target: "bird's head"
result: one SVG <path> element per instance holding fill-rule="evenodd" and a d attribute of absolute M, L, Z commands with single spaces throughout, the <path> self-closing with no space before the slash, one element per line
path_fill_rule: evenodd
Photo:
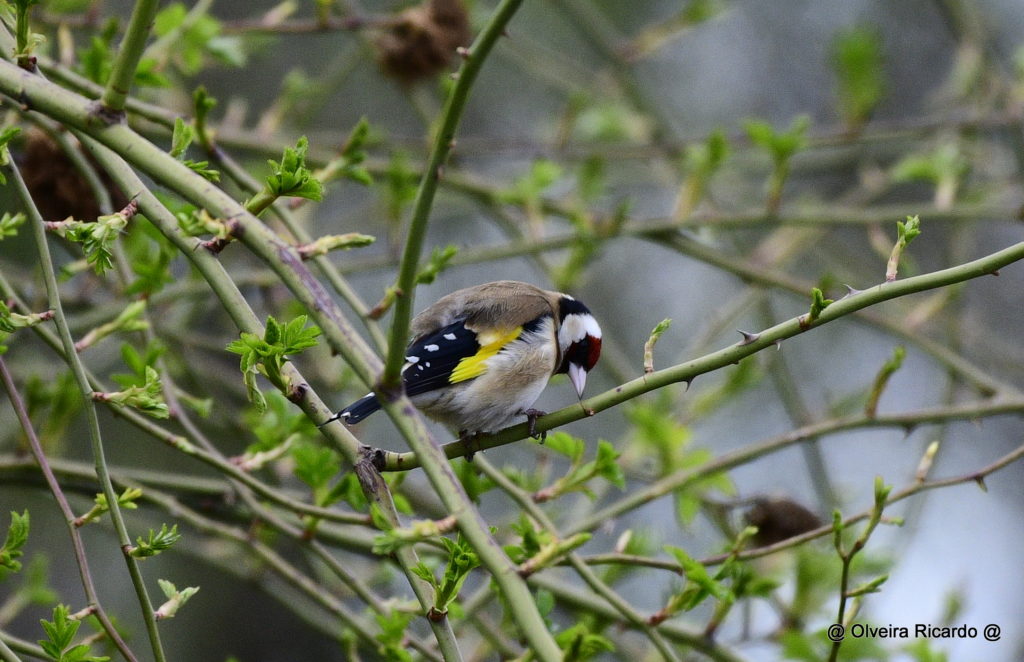
<path fill-rule="evenodd" d="M 597 363 L 601 350 L 601 330 L 596 320 L 585 305 L 572 297 L 562 294 L 559 303 L 559 314 L 561 322 L 557 335 L 562 361 L 556 373 L 568 375 L 580 398 L 585 386 L 587 374 Z"/>

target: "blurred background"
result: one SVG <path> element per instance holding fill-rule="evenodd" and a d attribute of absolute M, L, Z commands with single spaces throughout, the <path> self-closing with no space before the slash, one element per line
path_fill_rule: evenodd
<path fill-rule="evenodd" d="M 833 298 L 883 282 L 897 222 L 919 214 L 922 229 L 899 267 L 901 277 L 953 266 L 1021 241 L 1024 6 L 1019 0 L 777 0 L 605 1 L 537 0 L 524 3 L 475 84 L 431 219 L 426 252 L 453 245 L 458 251 L 434 281 L 416 290 L 417 310 L 454 289 L 502 277 L 570 292 L 588 304 L 603 326 L 606 352 L 587 385 L 591 396 L 643 374 L 643 345 L 658 321 L 672 319 L 654 352 L 655 368 L 665 368 L 737 342 L 736 329 L 755 331 L 806 312 L 812 286 Z M 329 184 L 323 203 L 297 205 L 295 216 L 311 235 L 359 231 L 379 237 L 374 245 L 329 257 L 369 307 L 392 285 L 410 200 L 408 182 L 429 149 L 430 125 L 450 84 L 449 36 L 423 28 L 425 6 L 371 1 L 337 3 L 330 29 L 315 29 L 311 3 L 233 2 L 204 3 L 216 22 L 191 64 L 192 33 L 152 53 L 171 86 L 144 88 L 139 97 L 189 115 L 192 90 L 201 83 L 220 102 L 211 115 L 218 143 L 261 179 L 286 145 L 307 134 L 312 161 L 321 165 L 340 149 L 361 117 L 370 121 L 366 167 L 373 185 L 343 179 Z M 813 423 L 861 413 L 881 366 L 902 346 L 906 355 L 876 404 L 880 416 L 1019 395 L 1024 386 L 1024 269 L 1015 264 L 995 277 L 901 299 L 822 327 L 728 368 L 646 396 L 566 427 L 592 447 L 605 438 L 619 450 L 631 493 L 661 476 L 665 456 L 644 441 L 644 416 L 672 422 L 678 451 L 694 465 Z M 885 510 L 903 526 L 882 526 L 868 544 L 870 567 L 890 574 L 880 593 L 865 598 L 857 622 L 911 627 L 919 623 L 974 626 L 978 638 L 931 642 L 948 657 L 926 658 L 896 640 L 851 659 L 1019 661 L 1024 655 L 1024 581 L 1018 552 L 1024 545 L 1024 475 L 1016 463 L 984 480 L 921 493 Z M 627 529 L 647 539 L 653 555 L 674 544 L 698 559 L 720 552 L 756 498 L 792 499 L 826 522 L 835 508 L 850 516 L 870 508 L 875 475 L 898 488 L 912 484 L 928 444 L 940 442 L 929 477 L 956 477 L 981 468 L 1022 444 L 1019 414 L 907 427 L 857 426 L 759 457 L 730 470 L 727 483 L 666 496 L 602 524 L 582 553 L 608 552 Z M 337 644 L 287 608 L 288 593 L 234 548 L 184 528 L 183 553 L 148 560 L 145 573 L 203 589 L 177 618 L 162 625 L 170 659 L 194 661 L 344 659 Z M 237 455 L 252 443 L 236 356 L 223 350 L 237 333 L 201 283 L 178 258 L 168 296 L 154 295 L 158 334 L 183 389 L 213 402 L 213 414 L 199 423 L 225 454 Z M 30 509 L 34 523 L 27 555 L 47 558 L 49 583 L 66 603 L 80 600 L 81 590 L 58 513 L 33 472 L 17 465 L 25 447 L 7 400 L 0 404 L 0 503 L 3 511 Z M 86 472 L 90 461 L 86 432 L 73 403 L 47 402 L 46 387 L 57 382 L 64 366 L 25 335 L 5 357 L 22 384 L 37 381 L 40 425 L 53 453 Z M 220 477 L 102 412 L 111 464 L 195 476 L 200 486 L 187 502 L 216 511 Z M 43 1 L 39 17 L 50 57 L 81 69 L 82 50 L 110 16 L 126 17 L 130 3 L 94 3 L 97 16 Z M 779 639 L 785 612 L 768 600 L 730 614 L 717 639 L 750 660 L 805 659 Z M 105 524 L 82 529 L 105 603 L 140 643 L 143 633 L 111 530 Z M 289 295 L 238 245 L 222 257 L 261 316 L 296 312 Z M 366 391 L 340 361 L 319 350 L 295 360 L 322 396 L 339 408 Z M 86 274 L 65 283 L 73 326 L 81 334 L 116 311 L 116 294 L 95 286 Z M 657 611 L 680 580 L 658 569 L 641 569 L 622 579 L 617 590 L 644 613 Z M 485 452 L 495 465 L 557 478 L 565 460 L 530 441 Z M 31 277 L 31 246 L 24 236 L 0 244 L 0 270 L 29 301 L 45 301 L 40 280 Z M 0 628 L 34 642 L 48 608 L 32 605 L 4 617 L 16 579 L 0 582 Z M 566 496 L 548 512 L 568 529 L 623 495 L 609 484 L 594 496 Z M 792 600 L 801 560 L 790 551 L 758 562 L 782 582 L 777 601 Z M 481 497 L 484 515 L 504 536 L 519 514 L 507 499 L 493 492 Z M 118 342 L 109 341 L 83 355 L 100 375 L 124 371 Z M 356 430 L 367 444 L 407 450 L 383 416 Z M 408 595 L 406 581 L 366 556 L 347 555 L 345 562 Z M 421 472 L 412 471 L 401 488 L 421 513 L 437 504 Z M 834 622 L 835 592 L 804 614 L 806 633 Z M 536 405 L 550 411 L 575 402 L 568 382 L 555 380 Z M 465 3 L 474 34 L 495 5 L 479 0 Z M 128 514 L 138 529 L 159 525 L 163 512 L 147 507 Z M 815 543 L 820 560 L 812 572 L 839 572 L 827 540 Z M 166 126 L 140 119 L 136 126 L 163 147 L 171 144 Z M 616 657 L 645 654 L 645 639 L 624 633 Z M 90 481 L 68 477 L 80 508 L 87 509 Z M 300 493 L 303 486 L 281 469 L 267 479 Z M 991 622 L 1003 628 L 999 642 L 986 642 L 979 632 Z M 409 33 L 434 42 L 402 53 Z M 702 628 L 711 612 L 697 610 L 682 620 Z M 557 581 L 573 582 L 570 571 L 551 570 Z"/>

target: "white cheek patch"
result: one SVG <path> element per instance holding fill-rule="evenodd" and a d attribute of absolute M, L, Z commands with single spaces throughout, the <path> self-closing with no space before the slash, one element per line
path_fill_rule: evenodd
<path fill-rule="evenodd" d="M 588 336 L 600 339 L 602 335 L 601 330 L 596 320 L 592 315 L 573 313 L 566 316 L 562 323 L 562 325 L 559 335 L 563 343 L 566 347 L 574 342 L 577 342 Z"/>

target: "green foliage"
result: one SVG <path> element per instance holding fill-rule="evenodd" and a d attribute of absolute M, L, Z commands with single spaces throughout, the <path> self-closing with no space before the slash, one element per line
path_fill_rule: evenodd
<path fill-rule="evenodd" d="M 116 374 L 111 377 L 114 381 L 124 388 L 143 385 L 146 378 L 146 369 L 155 367 L 157 359 L 166 352 L 166 347 L 157 341 L 148 344 L 142 353 L 128 343 L 122 343 L 120 351 L 122 360 L 130 370 L 130 374 Z"/>
<path fill-rule="evenodd" d="M 582 662 L 590 659 L 605 652 L 613 652 L 615 647 L 611 640 L 599 634 L 593 633 L 584 623 L 578 623 L 554 635 L 555 641 L 563 652 L 562 662 Z"/>
<path fill-rule="evenodd" d="M 320 505 L 328 505 L 323 502 L 323 497 L 329 493 L 328 487 L 331 479 L 341 471 L 341 459 L 337 452 L 330 448 L 316 445 L 306 441 L 302 441 L 292 447 L 291 456 L 295 464 L 294 474 L 314 491 L 314 501 Z"/>
<path fill-rule="evenodd" d="M 385 174 L 385 180 L 386 186 L 382 190 L 385 195 L 389 219 L 394 223 L 401 219 L 405 208 L 415 199 L 418 188 L 418 179 L 416 171 L 410 166 L 408 156 L 404 151 L 397 150 L 392 153 Z"/>
<path fill-rule="evenodd" d="M 509 190 L 502 193 L 500 197 L 502 201 L 511 204 L 526 205 L 530 204 L 538 205 L 543 193 L 562 177 L 564 173 L 563 167 L 552 161 L 540 159 L 533 163 L 528 173 L 516 178 Z"/>
<path fill-rule="evenodd" d="M 30 57 L 37 46 L 45 41 L 43 35 L 31 32 L 29 22 L 29 11 L 32 6 L 39 4 L 42 0 L 11 0 L 14 4 L 16 20 L 15 29 L 16 46 L 14 55 L 20 60 L 24 60 Z"/>
<path fill-rule="evenodd" d="M 719 128 L 711 132 L 704 142 L 688 145 L 684 153 L 684 164 L 687 171 L 693 176 L 706 180 L 718 171 L 729 155 L 729 144 L 724 130 Z"/>
<path fill-rule="evenodd" d="M 715 577 L 711 576 L 703 564 L 689 556 L 684 550 L 676 547 L 669 546 L 664 549 L 676 558 L 684 575 L 688 581 L 682 591 L 672 596 L 666 609 L 671 613 L 692 610 L 709 597 L 713 597 L 717 600 L 732 603 L 735 599 L 735 595 Z"/>
<path fill-rule="evenodd" d="M 90 656 L 90 647 L 86 644 L 72 645 L 73 640 L 82 622 L 70 618 L 68 606 L 61 604 L 53 609 L 53 622 L 41 618 L 40 622 L 48 638 L 38 641 L 43 650 L 53 662 L 105 662 L 111 658 L 104 656 L 100 657 Z"/>
<path fill-rule="evenodd" d="M 693 396 L 689 409 L 690 415 L 695 419 L 701 419 L 732 402 L 740 394 L 756 385 L 763 379 L 765 372 L 758 358 L 750 357 L 742 360 L 736 365 L 725 369 L 725 379 L 715 383 L 712 387 L 702 389 Z"/>
<path fill-rule="evenodd" d="M 130 283 L 124 292 L 126 296 L 143 295 L 154 295 L 175 280 L 169 266 L 179 254 L 178 249 L 147 220 L 137 217 L 126 233 L 122 235 L 122 244 L 125 249 L 132 272 L 136 275 L 136 279 Z"/>
<path fill-rule="evenodd" d="M 849 126 L 856 128 L 868 120 L 885 93 L 884 63 L 882 39 L 876 29 L 861 26 L 842 31 L 835 36 L 832 45 L 832 65 L 837 78 L 840 112 Z"/>
<path fill-rule="evenodd" d="M 0 166 L 7 167 L 11 162 L 9 144 L 14 138 L 20 134 L 20 128 L 9 126 L 0 131 Z M 5 212 L 4 217 L 5 222 L 0 224 L 0 240 L 5 236 L 14 236 L 16 233 L 16 229 L 24 220 L 20 221 L 16 221 L 18 215 L 11 217 Z M 6 176 L 0 170 L 0 185 L 6 185 Z"/>
<path fill-rule="evenodd" d="M 457 246 L 450 244 L 443 247 L 436 247 L 431 251 L 431 255 L 417 273 L 415 282 L 418 284 L 430 284 L 434 282 L 439 274 L 446 269 L 451 261 L 458 252 Z"/>
<path fill-rule="evenodd" d="M 479 503 L 482 495 L 496 487 L 496 483 L 477 469 L 473 463 L 461 458 L 452 463 L 453 468 L 468 497 L 475 503 Z"/>
<path fill-rule="evenodd" d="M 437 521 L 433 520 L 417 520 L 407 527 L 392 527 L 384 514 L 377 508 L 371 508 L 371 516 L 375 525 L 384 532 L 374 539 L 373 550 L 375 554 L 391 554 L 400 547 L 419 542 L 441 538 L 443 534 L 455 526 L 455 521 L 451 518 Z"/>
<path fill-rule="evenodd" d="M 195 130 L 192 124 L 186 122 L 180 117 L 176 117 L 172 133 L 171 148 L 168 153 L 174 158 L 178 158 L 182 157 L 196 136 Z"/>
<path fill-rule="evenodd" d="M 906 156 L 894 165 L 891 171 L 891 176 L 894 182 L 920 181 L 937 184 L 947 180 L 958 181 L 967 175 L 970 170 L 970 163 L 956 142 L 945 142 L 930 152 Z"/>
<path fill-rule="evenodd" d="M 580 108 L 573 128 L 575 136 L 582 142 L 607 143 L 624 142 L 646 142 L 650 137 L 652 127 L 650 119 L 619 100 L 602 100 L 592 103 L 581 96 L 574 101 Z"/>
<path fill-rule="evenodd" d="M 591 498 L 596 497 L 587 484 L 595 477 L 602 477 L 620 489 L 625 489 L 625 476 L 617 461 L 619 454 L 608 441 L 599 440 L 595 459 L 585 463 L 583 459 L 586 446 L 584 441 L 563 432 L 556 432 L 549 435 L 545 443 L 546 448 L 570 458 L 571 465 L 567 473 L 553 484 L 537 493 L 534 497 L 539 501 L 547 501 L 573 491 L 579 491 Z"/>
<path fill-rule="evenodd" d="M 631 436 L 635 443 L 630 451 L 629 464 L 641 461 L 655 468 L 657 477 L 680 472 L 694 472 L 713 458 L 712 452 L 703 448 L 689 448 L 692 440 L 690 429 L 675 419 L 673 398 L 669 390 L 662 390 L 655 399 L 637 403 L 627 409 L 626 415 L 632 425 Z M 677 515 L 682 523 L 688 524 L 696 517 L 706 493 L 713 490 L 726 494 L 735 494 L 735 488 L 725 472 L 701 476 L 685 483 L 675 490 Z"/>
<path fill-rule="evenodd" d="M 188 587 L 178 591 L 175 586 L 169 581 L 162 579 L 158 579 L 158 583 L 167 600 L 156 610 L 155 615 L 158 620 L 173 618 L 181 607 L 194 595 L 199 591 L 199 587 Z"/>
<path fill-rule="evenodd" d="M 199 161 L 183 158 L 186 151 L 197 135 L 194 126 L 185 122 L 182 118 L 177 117 L 175 123 L 172 134 L 172 142 L 169 154 L 175 158 L 180 160 L 183 164 L 202 176 L 209 181 L 217 183 L 220 179 L 219 171 L 208 168 L 209 162 L 205 160 Z"/>
<path fill-rule="evenodd" d="M 71 370 L 59 374 L 55 379 L 44 380 L 37 376 L 32 377 L 26 382 L 25 399 L 30 418 L 41 422 L 36 426 L 43 448 L 52 448 L 54 444 L 61 443 L 66 437 L 64 433 L 74 418 L 83 408 L 83 400 Z"/>
<path fill-rule="evenodd" d="M 341 151 L 340 160 L 336 167 L 338 175 L 369 187 L 373 182 L 372 177 L 365 167 L 361 165 L 367 158 L 365 147 L 370 131 L 370 124 L 366 117 L 362 117 L 350 133 Z"/>
<path fill-rule="evenodd" d="M 904 346 L 900 345 L 895 347 L 892 355 L 882 366 L 876 376 L 866 402 L 864 409 L 866 415 L 871 416 L 875 415 L 880 398 L 886 387 L 892 375 L 902 366 L 906 352 Z"/>
<path fill-rule="evenodd" d="M 113 404 L 117 406 L 134 408 L 154 418 L 161 419 L 169 418 L 169 409 L 164 401 L 162 391 L 163 387 L 158 373 L 154 368 L 146 366 L 144 373 L 144 379 L 143 384 L 129 387 L 121 391 L 93 394 L 94 399 Z"/>
<path fill-rule="evenodd" d="M 221 25 L 219 21 L 205 13 L 191 16 L 183 3 L 176 2 L 164 7 L 156 16 L 153 28 L 155 34 L 159 37 L 172 37 L 166 41 L 168 45 L 162 54 L 162 58 L 170 61 L 184 74 L 188 76 L 194 75 L 203 69 L 206 58 L 210 57 L 224 64 L 232 66 L 241 66 L 245 64 L 246 55 L 239 37 L 221 35 Z"/>
<path fill-rule="evenodd" d="M 205 145 L 207 144 L 206 127 L 206 121 L 210 111 L 217 105 L 217 100 L 209 94 L 204 86 L 199 85 L 193 93 L 194 118 L 196 133 L 199 140 Z"/>
<path fill-rule="evenodd" d="M 148 329 L 150 324 L 144 319 L 147 304 L 145 300 L 139 300 L 131 303 L 127 306 L 112 320 L 90 330 L 76 344 L 76 348 L 81 351 L 96 344 L 105 338 L 116 333 L 126 333 Z"/>
<path fill-rule="evenodd" d="M 379 613 L 375 615 L 375 619 L 380 628 L 380 632 L 376 634 L 375 638 L 379 645 L 377 651 L 387 662 L 412 662 L 413 657 L 405 645 L 406 631 L 414 615 L 409 612 L 405 612 L 395 609 L 385 613 Z"/>
<path fill-rule="evenodd" d="M 597 201 L 606 192 L 607 184 L 606 160 L 600 157 L 593 156 L 585 159 L 580 163 L 577 175 L 577 189 L 581 201 L 588 204 Z"/>
<path fill-rule="evenodd" d="M 12 312 L 5 302 L 0 301 L 0 334 L 5 334 L 12 333 L 20 328 L 27 328 L 48 320 L 52 318 L 51 312 L 41 313 L 37 313 L 25 315 Z"/>
<path fill-rule="evenodd" d="M 109 511 L 109 505 L 105 494 L 101 493 L 97 493 L 95 497 L 93 507 L 87 512 L 75 520 L 75 526 L 82 526 L 90 522 L 96 521 L 105 513 Z M 139 508 L 136 502 L 143 494 L 143 491 L 138 488 L 130 487 L 125 489 L 117 499 L 117 504 L 121 509 L 132 510 Z"/>
<path fill-rule="evenodd" d="M 57 234 L 73 242 L 81 244 L 88 264 L 92 266 L 97 274 L 102 274 L 113 267 L 113 245 L 127 225 L 129 217 L 124 211 L 98 217 L 94 223 L 71 219 L 54 223 L 49 226 Z"/>
<path fill-rule="evenodd" d="M 218 239 L 227 239 L 230 235 L 230 231 L 227 225 L 219 219 L 214 218 L 204 209 L 197 209 L 191 206 L 187 206 L 175 212 L 179 227 L 186 235 L 195 237 L 209 234 Z"/>
<path fill-rule="evenodd" d="M 786 163 L 796 153 L 807 145 L 806 132 L 810 124 L 810 118 L 802 114 L 794 119 L 786 131 L 778 131 L 770 124 L 761 120 L 748 120 L 744 123 L 744 127 L 750 140 L 756 145 L 767 151 L 776 165 Z"/>
<path fill-rule="evenodd" d="M 168 549 L 176 543 L 181 537 L 178 532 L 176 523 L 171 529 L 168 529 L 166 524 L 162 524 L 160 531 L 149 530 L 147 541 L 141 537 L 137 537 L 137 545 L 130 550 L 130 554 L 135 558 L 141 559 L 155 556 Z"/>
<path fill-rule="evenodd" d="M 920 223 L 920 218 L 916 215 L 912 217 L 908 216 L 905 223 L 897 220 L 897 240 L 894 245 L 887 263 L 886 274 L 886 281 L 889 282 L 895 280 L 903 253 L 911 241 L 921 234 Z"/>
<path fill-rule="evenodd" d="M 540 553 L 542 549 L 554 543 L 553 535 L 544 530 L 535 528 L 531 521 L 522 512 L 517 522 L 511 525 L 512 530 L 521 538 L 517 544 L 510 544 L 503 547 L 505 552 L 513 562 L 522 563 Z"/>
<path fill-rule="evenodd" d="M 462 586 L 471 571 L 479 565 L 479 559 L 472 547 L 463 537 L 460 533 L 454 540 L 442 536 L 441 541 L 448 555 L 443 576 L 439 582 L 432 571 L 425 563 L 421 562 L 412 569 L 413 573 L 430 584 L 434 591 L 434 597 L 433 610 L 440 614 L 446 614 L 450 605 L 457 599 Z"/>
<path fill-rule="evenodd" d="M 304 198 L 316 201 L 322 200 L 323 191 L 321 182 L 316 179 L 306 165 L 305 161 L 308 148 L 308 139 L 304 136 L 298 140 L 295 148 L 285 148 L 282 159 L 280 163 L 273 160 L 268 160 L 272 170 L 272 174 L 266 178 L 267 191 L 275 197 L 287 196 Z"/>
<path fill-rule="evenodd" d="M 45 606 L 53 605 L 58 599 L 58 593 L 49 586 L 49 564 L 47 556 L 41 552 L 32 556 L 21 576 L 21 584 L 16 590 L 12 600 L 20 600 L 27 604 Z M 6 571 L 0 565 L 0 580 Z"/>
<path fill-rule="evenodd" d="M 119 31 L 119 21 L 115 18 L 110 18 L 99 33 L 92 36 L 89 40 L 88 45 L 78 50 L 76 71 L 93 82 L 102 85 L 106 84 L 112 71 L 116 50 L 115 42 Z M 150 57 L 142 57 L 139 62 L 134 75 L 134 85 L 141 87 L 168 87 L 172 84 L 169 79 L 158 71 L 158 62 Z"/>
<path fill-rule="evenodd" d="M 18 560 L 23 554 L 22 549 L 27 542 L 30 528 L 30 517 L 27 509 L 21 515 L 11 510 L 11 523 L 7 531 L 6 538 L 0 549 L 0 574 L 7 571 L 16 572 L 21 571 L 22 563 Z"/>
<path fill-rule="evenodd" d="M 280 392 L 272 391 L 267 394 L 265 400 L 267 406 L 262 410 L 251 409 L 246 412 L 245 421 L 247 429 L 256 437 L 257 441 L 246 448 L 246 455 L 264 452 L 285 444 L 294 437 L 300 437 L 311 440 L 315 433 L 316 428 L 304 413 L 292 405 Z"/>
<path fill-rule="evenodd" d="M 780 205 L 783 187 L 788 178 L 791 160 L 794 154 L 806 147 L 807 142 L 806 131 L 810 124 L 809 117 L 802 115 L 795 118 L 788 129 L 784 131 L 776 131 L 769 123 L 759 120 L 749 120 L 743 125 L 751 141 L 769 154 L 773 163 L 773 169 L 767 183 L 768 196 L 766 205 L 768 214 L 776 214 Z"/>
<path fill-rule="evenodd" d="M 834 300 L 826 298 L 820 288 L 814 287 L 811 292 L 811 303 L 809 311 L 805 319 L 807 323 L 814 322 L 826 308 L 834 302 Z"/>
<path fill-rule="evenodd" d="M 373 244 L 377 239 L 370 235 L 353 232 L 349 233 L 323 236 L 310 243 L 304 245 L 299 248 L 299 252 L 303 259 L 309 259 L 313 257 L 324 255 L 331 251 L 338 250 L 348 250 Z"/>
<path fill-rule="evenodd" d="M 27 219 L 24 213 L 19 212 L 14 214 L 5 211 L 0 219 L 0 241 L 7 237 L 13 237 L 17 235 L 17 230 Z M 1 172 L 0 175 L 0 184 L 4 184 L 5 180 Z"/>
<path fill-rule="evenodd" d="M 268 317 L 266 327 L 262 338 L 252 333 L 242 332 L 239 339 L 234 341 L 227 346 L 228 351 L 241 355 L 240 365 L 249 399 L 260 413 L 266 409 L 266 400 L 256 383 L 256 374 L 262 374 L 281 390 L 287 387 L 280 370 L 291 355 L 297 354 L 317 344 L 315 338 L 321 334 L 320 329 L 314 325 L 306 329 L 307 316 L 301 315 L 288 322 L 280 325 L 272 316 Z"/>

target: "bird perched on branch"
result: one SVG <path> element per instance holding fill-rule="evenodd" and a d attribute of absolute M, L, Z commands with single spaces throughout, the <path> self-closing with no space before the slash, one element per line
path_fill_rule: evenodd
<path fill-rule="evenodd" d="M 442 298 L 411 320 L 411 337 L 402 374 L 404 388 L 414 405 L 432 418 L 459 431 L 460 436 L 494 432 L 510 425 L 517 417 L 527 416 L 532 436 L 537 418 L 545 413 L 531 408 L 552 375 L 566 373 L 581 398 L 587 375 L 597 362 L 601 351 L 601 329 L 585 304 L 566 294 L 543 290 L 525 282 L 497 281 L 459 290 Z M 326 421 L 341 419 L 348 424 L 358 423 L 381 407 L 376 395 L 371 392 Z"/>

